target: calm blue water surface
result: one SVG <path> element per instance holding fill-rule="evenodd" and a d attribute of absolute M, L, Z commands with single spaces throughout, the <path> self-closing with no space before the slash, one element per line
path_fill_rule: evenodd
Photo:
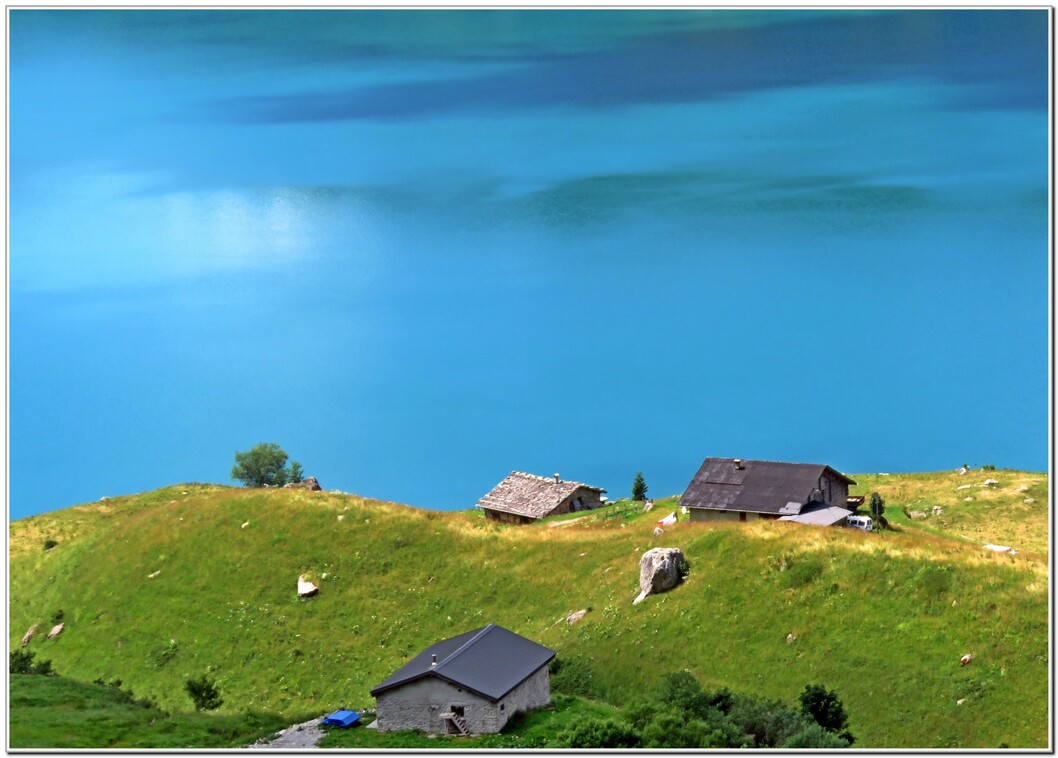
<path fill-rule="evenodd" d="M 846 472 L 933 470 L 987 464 L 1041 470 L 1048 464 L 1048 16 L 1046 10 L 710 11 L 163 11 L 10 10 L 9 421 L 11 518 L 182 481 L 227 482 L 234 453 L 261 441 L 277 441 L 326 487 L 443 510 L 469 507 L 510 470 L 560 474 L 625 495 L 639 470 L 657 497 L 680 492 L 707 455 L 827 463 Z"/>

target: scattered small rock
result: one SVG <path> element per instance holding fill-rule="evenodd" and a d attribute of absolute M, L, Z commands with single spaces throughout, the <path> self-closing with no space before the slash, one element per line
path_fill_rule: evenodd
<path fill-rule="evenodd" d="M 653 531 L 653 536 L 658 537 L 662 536 L 664 534 L 664 530 L 660 527 L 655 527 Z"/>
<path fill-rule="evenodd" d="M 103 496 L 100 498 L 100 502 L 106 501 L 110 499 L 108 496 Z"/>
<path fill-rule="evenodd" d="M 969 484 L 965 485 L 957 486 L 957 490 L 961 490 L 968 489 L 972 488 L 973 485 Z"/>
<path fill-rule="evenodd" d="M 319 587 L 315 584 L 307 579 L 304 575 L 298 576 L 297 591 L 298 597 L 310 597 L 316 595 L 319 591 Z"/>
<path fill-rule="evenodd" d="M 973 658 L 972 654 L 969 653 L 962 656 L 960 660 L 961 666 L 965 666 L 971 662 Z"/>
<path fill-rule="evenodd" d="M 791 644 L 797 639 L 796 635 L 791 632 L 786 637 L 786 642 L 787 644 Z"/>
<path fill-rule="evenodd" d="M 952 607 L 956 607 L 958 604 L 957 598 L 952 601 Z"/>
<path fill-rule="evenodd" d="M 653 500 L 647 500 L 643 508 L 643 512 L 648 512 L 652 510 L 654 506 Z"/>
<path fill-rule="evenodd" d="M 571 613 L 566 618 L 567 625 L 572 625 L 579 621 L 583 619 L 587 612 L 587 609 L 582 609 L 582 610 Z"/>
<path fill-rule="evenodd" d="M 250 523 L 250 521 L 249 521 L 242 523 L 240 527 L 242 529 L 244 529 L 248 527 Z"/>
<path fill-rule="evenodd" d="M 156 577 L 160 574 L 160 570 L 157 570 L 147 576 L 152 579 Z"/>
<path fill-rule="evenodd" d="M 1018 493 L 1019 492 L 1026 492 L 1030 490 L 1030 486 L 1026 485 L 1023 485 L 1017 488 Z"/>
<path fill-rule="evenodd" d="M 1023 502 L 1027 504 L 1031 504 L 1036 502 L 1037 501 L 1033 498 L 1025 498 Z"/>
<path fill-rule="evenodd" d="M 975 499 L 972 497 L 966 497 L 965 499 L 964 497 L 964 502 L 971 502 Z"/>
<path fill-rule="evenodd" d="M 52 628 L 47 635 L 47 639 L 52 639 L 56 637 L 61 634 L 64 629 L 64 623 L 59 623 Z"/>
<path fill-rule="evenodd" d="M 339 522 L 344 520 L 345 516 L 344 514 L 338 514 L 337 517 L 337 519 Z"/>
<path fill-rule="evenodd" d="M 958 700 L 957 701 L 957 706 L 961 706 L 966 700 L 966 698 L 962 698 Z"/>
<path fill-rule="evenodd" d="M 967 466 L 961 466 L 956 472 L 957 475 L 962 476 L 967 474 L 969 470 Z"/>
<path fill-rule="evenodd" d="M 986 479 L 983 483 L 984 486 L 995 486 L 999 484 L 1000 483 L 996 480 L 992 479 Z"/>
<path fill-rule="evenodd" d="M 932 509 L 932 515 L 937 516 L 943 514 L 943 509 L 940 505 L 935 505 Z"/>
<path fill-rule="evenodd" d="M 926 517 L 928 515 L 922 511 L 910 511 L 910 517 L 913 519 L 917 519 Z"/>

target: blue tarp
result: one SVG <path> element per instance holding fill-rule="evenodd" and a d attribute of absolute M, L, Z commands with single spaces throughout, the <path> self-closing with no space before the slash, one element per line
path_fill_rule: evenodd
<path fill-rule="evenodd" d="M 338 710 L 323 719 L 322 724 L 332 726 L 348 727 L 353 725 L 359 721 L 360 716 L 356 711 Z"/>

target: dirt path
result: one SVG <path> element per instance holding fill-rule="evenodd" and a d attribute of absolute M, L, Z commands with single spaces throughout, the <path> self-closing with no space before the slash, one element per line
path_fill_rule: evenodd
<path fill-rule="evenodd" d="M 585 515 L 577 518 L 567 520 L 551 522 L 548 526 L 551 528 L 564 527 L 575 523 L 591 517 L 589 515 Z"/>
<path fill-rule="evenodd" d="M 269 740 L 263 740 L 248 746 L 247 749 L 278 749 L 282 750 L 313 749 L 318 747 L 317 743 L 325 734 L 319 725 L 320 721 L 327 716 L 323 714 L 315 719 L 291 726 L 283 730 Z"/>

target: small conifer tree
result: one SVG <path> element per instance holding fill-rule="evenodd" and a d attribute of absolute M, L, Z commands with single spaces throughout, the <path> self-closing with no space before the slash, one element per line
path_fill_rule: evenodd
<path fill-rule="evenodd" d="M 641 501 L 645 500 L 648 487 L 643 476 L 642 472 L 637 472 L 633 481 L 631 491 L 632 499 L 636 501 Z"/>
<path fill-rule="evenodd" d="M 869 501 L 869 509 L 871 516 L 874 521 L 879 522 L 883 519 L 883 515 L 885 510 L 885 504 L 884 500 L 878 492 L 872 492 Z"/>

